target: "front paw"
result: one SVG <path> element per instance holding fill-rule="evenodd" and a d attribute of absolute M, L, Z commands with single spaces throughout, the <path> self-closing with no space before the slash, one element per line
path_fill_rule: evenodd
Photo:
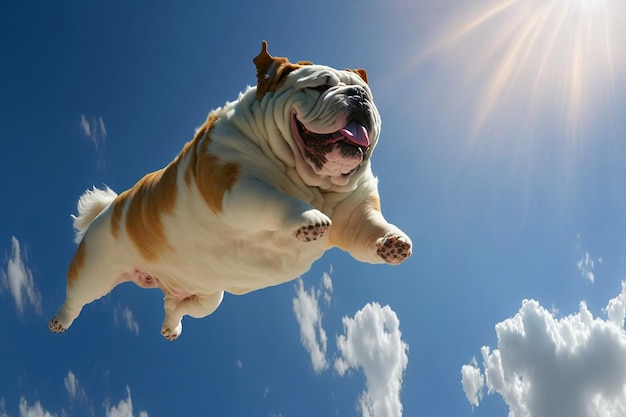
<path fill-rule="evenodd" d="M 293 234 L 297 239 L 303 242 L 309 242 L 317 240 L 323 236 L 332 223 L 331 219 L 320 211 L 315 209 L 311 209 L 303 213 L 301 226 L 294 231 Z"/>
<path fill-rule="evenodd" d="M 383 259 L 387 264 L 396 265 L 402 262 L 411 255 L 411 243 L 409 239 L 400 235 L 391 235 L 379 239 L 376 244 L 377 248 L 377 255 Z"/>

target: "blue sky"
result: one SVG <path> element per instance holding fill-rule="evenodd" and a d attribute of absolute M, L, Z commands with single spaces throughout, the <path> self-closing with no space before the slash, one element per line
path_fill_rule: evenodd
<path fill-rule="evenodd" d="M 316 2 L 301 7 L 292 2 L 150 2 L 1 2 L 0 7 L 0 234 L 0 417 L 81 416 L 400 416 L 614 416 L 626 411 L 626 334 L 624 327 L 626 260 L 626 44 L 626 5 L 620 0 Z M 232 99 L 256 78 L 252 60 L 266 38 L 271 54 L 343 68 L 365 67 L 384 126 L 373 160 L 386 217 L 412 236 L 414 255 L 400 267 L 361 264 L 337 249 L 329 252 L 300 280 L 239 297 L 228 295 L 215 314 L 202 320 L 186 319 L 183 337 L 167 343 L 159 333 L 162 316 L 162 293 L 124 285 L 86 308 L 69 331 L 59 336 L 47 331 L 47 321 L 64 298 L 65 272 L 74 250 L 70 214 L 84 189 L 105 184 L 119 192 L 172 159 L 212 109 Z"/>

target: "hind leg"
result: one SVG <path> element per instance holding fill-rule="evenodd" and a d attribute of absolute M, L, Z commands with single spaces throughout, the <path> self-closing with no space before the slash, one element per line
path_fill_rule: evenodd
<path fill-rule="evenodd" d="M 67 276 L 66 298 L 64 303 L 49 322 L 49 328 L 52 332 L 60 333 L 66 330 L 80 313 L 84 305 L 88 304 L 95 300 L 100 298 L 110 292 L 115 285 L 119 282 L 115 272 L 107 262 L 110 260 L 105 257 L 91 261 L 85 252 L 85 245 L 83 240 L 79 246 L 70 265 Z"/>
<path fill-rule="evenodd" d="M 102 297 L 110 292 L 114 286 L 109 279 L 107 285 L 96 285 L 92 286 L 84 285 L 74 285 L 68 284 L 66 291 L 66 300 L 49 322 L 49 328 L 52 332 L 57 333 L 63 332 L 69 328 L 73 322 L 78 316 L 84 306 Z"/>
<path fill-rule="evenodd" d="M 185 314 L 195 318 L 202 318 L 214 312 L 220 304 L 223 298 L 223 291 L 207 295 L 193 295 L 183 298 L 177 298 L 167 293 L 164 302 L 165 316 L 162 327 L 161 333 L 168 340 L 172 341 L 179 337 L 182 332 L 182 318 Z"/>

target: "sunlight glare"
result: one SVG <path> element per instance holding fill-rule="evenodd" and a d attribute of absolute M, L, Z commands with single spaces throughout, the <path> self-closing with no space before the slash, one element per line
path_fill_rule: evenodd
<path fill-rule="evenodd" d="M 463 73 L 460 77 L 477 95 L 471 136 L 475 137 L 486 127 L 513 118 L 532 133 L 535 125 L 550 119 L 567 137 L 577 137 L 585 126 L 593 122 L 594 115 L 615 110 L 612 105 L 617 87 L 623 85 L 626 63 L 626 2 L 622 0 L 509 0 L 504 2 L 494 1 L 481 2 L 482 8 L 461 7 L 430 45 L 426 53 L 442 56 L 457 68 L 462 68 Z"/>

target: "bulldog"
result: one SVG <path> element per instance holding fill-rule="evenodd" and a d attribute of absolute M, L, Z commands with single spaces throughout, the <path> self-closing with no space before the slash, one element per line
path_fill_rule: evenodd
<path fill-rule="evenodd" d="M 399 228 L 387 222 L 381 212 L 377 182 L 371 170 L 371 157 L 379 137 L 381 123 L 364 70 L 339 70 L 306 62 L 291 63 L 287 58 L 270 56 L 264 41 L 260 54 L 253 60 L 257 71 L 257 86 L 249 87 L 235 100 L 213 111 L 173 161 L 164 168 L 146 175 L 131 188 L 118 195 L 109 188 L 86 190 L 77 203 L 78 216 L 73 216 L 77 247 L 68 269 L 65 301 L 48 325 L 56 334 L 65 331 L 79 314 L 83 306 L 107 294 L 118 284 L 131 281 L 143 288 L 160 288 L 164 294 L 164 318 L 160 333 L 170 341 L 181 335 L 183 315 L 199 318 L 209 315 L 220 305 L 225 291 L 237 295 L 287 282 L 301 275 L 331 247 L 339 247 L 358 260 L 371 263 L 399 264 L 411 255 L 411 240 Z"/>

